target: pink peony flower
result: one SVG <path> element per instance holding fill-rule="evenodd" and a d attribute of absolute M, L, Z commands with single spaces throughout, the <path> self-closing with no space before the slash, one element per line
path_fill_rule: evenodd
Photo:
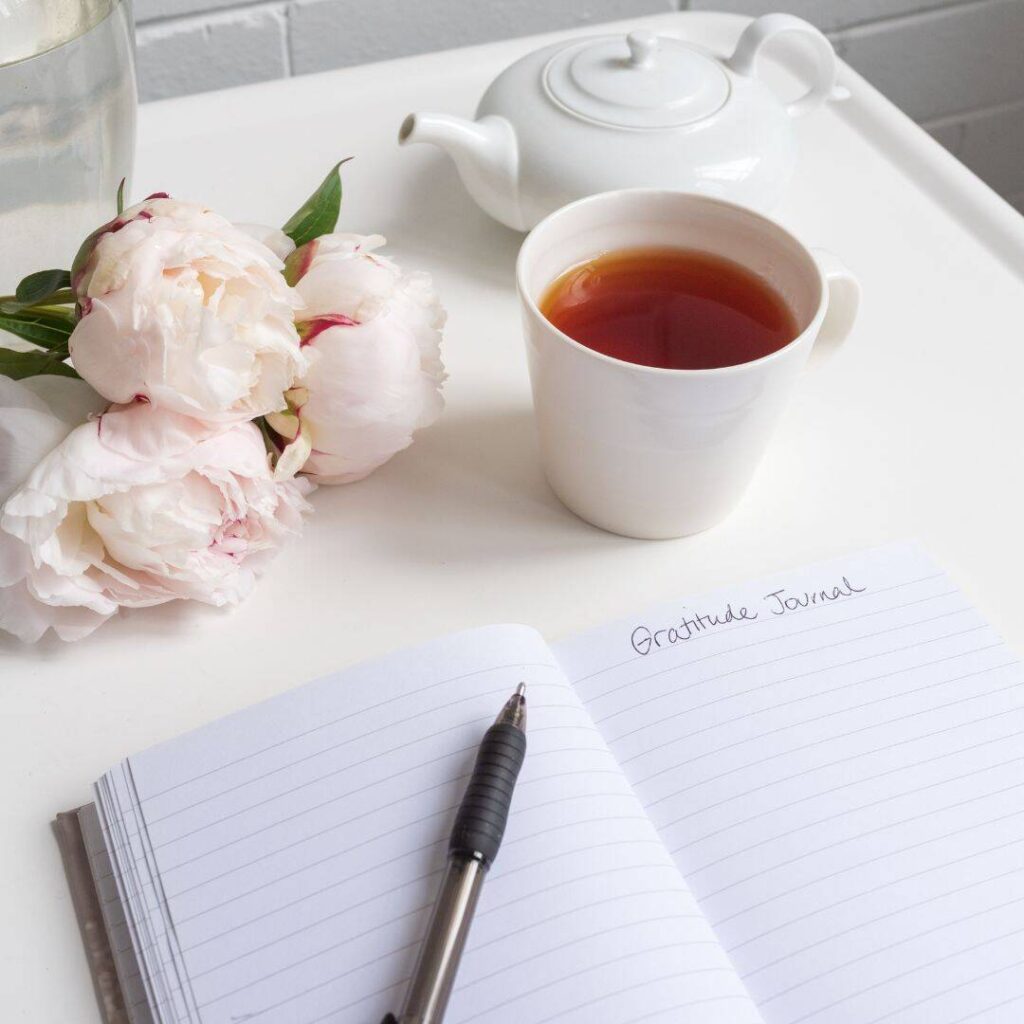
<path fill-rule="evenodd" d="M 214 605 L 234 604 L 248 593 L 257 574 L 286 538 L 300 532 L 309 481 L 273 479 L 259 429 L 249 422 L 218 427 L 140 402 L 115 408 L 71 431 L 36 467 L 5 502 L 0 519 L 0 627 L 31 643 L 51 627 L 63 640 L 82 638 L 122 607 L 146 607 L 179 598 L 192 598 Z"/>
<path fill-rule="evenodd" d="M 241 229 L 205 207 L 157 195 L 130 209 L 88 238 L 76 258 L 71 277 L 83 316 L 69 339 L 73 366 L 93 387 L 112 402 L 127 403 L 141 397 L 160 407 L 218 423 L 245 420 L 285 408 L 284 393 L 306 365 L 292 318 L 300 301 L 281 275 L 283 264 L 277 253 L 287 254 L 291 243 L 276 229 Z"/>
<path fill-rule="evenodd" d="M 44 375 L 18 381 L 0 374 L 0 508 L 11 493 L 18 488 L 36 465 L 67 436 L 70 431 L 89 417 L 102 411 L 109 404 L 83 381 L 60 376 Z"/>
<path fill-rule="evenodd" d="M 289 411 L 268 417 L 273 428 L 290 443 L 281 459 L 287 473 L 300 469 L 322 483 L 346 483 L 366 476 L 412 442 L 414 432 L 435 421 L 444 406 L 440 391 L 445 375 L 440 353 L 441 331 L 445 317 L 427 273 L 404 274 L 393 262 L 372 252 L 385 242 L 381 236 L 334 234 L 321 237 L 293 252 L 286 261 L 286 274 L 304 302 L 296 317 L 309 367 L 289 393 Z"/>

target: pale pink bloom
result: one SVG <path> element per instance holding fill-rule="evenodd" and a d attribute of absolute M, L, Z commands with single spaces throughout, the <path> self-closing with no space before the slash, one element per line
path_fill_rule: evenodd
<path fill-rule="evenodd" d="M 306 366 L 292 318 L 300 301 L 281 274 L 290 243 L 276 229 L 241 229 L 205 207 L 158 196 L 129 209 L 86 241 L 73 266 L 73 283 L 83 315 L 70 338 L 71 360 L 82 377 L 112 402 L 127 403 L 141 397 L 160 407 L 217 423 L 250 419 L 285 407 L 284 393 Z"/>
<path fill-rule="evenodd" d="M 0 508 L 6 499 L 27 477 L 33 468 L 77 426 L 91 416 L 100 412 L 109 404 L 83 381 L 56 375 L 43 375 L 18 381 L 0 374 Z"/>
<path fill-rule="evenodd" d="M 121 607 L 142 607 L 190 597 L 213 605 L 235 604 L 249 592 L 258 573 L 287 537 L 300 533 L 309 481 L 273 479 L 260 431 L 249 422 L 215 426 L 140 402 L 115 408 L 75 429 L 35 467 L 18 489 L 6 499 L 0 519 L 0 627 L 28 641 L 35 641 L 50 627 L 66 641 L 86 636 Z"/>
<path fill-rule="evenodd" d="M 404 273 L 390 260 L 372 251 L 384 243 L 383 237 L 339 233 L 321 237 L 295 251 L 288 259 L 286 273 L 304 303 L 296 316 L 309 366 L 289 394 L 290 412 L 268 417 L 273 427 L 289 443 L 281 460 L 288 473 L 300 468 L 321 483 L 343 483 L 361 479 L 411 443 L 415 432 L 435 421 L 444 407 L 440 388 L 445 378 L 440 346 L 445 315 L 427 273 Z"/>

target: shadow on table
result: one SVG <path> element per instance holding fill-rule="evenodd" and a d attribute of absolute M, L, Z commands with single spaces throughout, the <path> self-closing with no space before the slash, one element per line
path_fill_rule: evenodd
<path fill-rule="evenodd" d="M 492 409 L 461 415 L 447 415 L 419 436 L 413 445 L 365 480 L 351 485 L 320 488 L 314 498 L 315 513 L 307 521 L 304 538 L 282 550 L 270 573 L 298 574 L 309 581 L 314 593 L 345 571 L 355 556 L 365 573 L 377 558 L 386 564 L 405 563 L 415 578 L 417 568 L 431 570 L 441 567 L 474 572 L 483 587 L 501 585 L 501 571 L 526 561 L 549 560 L 563 571 L 573 559 L 643 543 L 613 535 L 589 525 L 565 508 L 549 488 L 541 470 L 532 411 L 528 406 Z M 100 645 L 116 655 L 121 630 L 140 631 L 154 640 L 189 637 L 190 632 L 228 624 L 232 612 L 187 600 L 121 614 L 83 643 Z M 51 632 L 33 648 L 33 656 L 42 662 L 72 658 L 78 645 L 62 643 Z M 0 656 L 26 650 L 20 641 L 0 631 Z M 273 587 L 273 579 L 261 582 L 258 587 Z"/>
<path fill-rule="evenodd" d="M 555 553 L 583 552 L 638 543 L 592 527 L 564 508 L 549 487 L 540 466 L 533 416 L 529 407 L 493 409 L 459 416 L 446 416 L 419 437 L 411 448 L 363 482 L 346 487 L 321 489 L 317 496 L 316 532 L 326 529 L 344 534 L 344 546 L 356 546 L 363 555 L 369 549 L 389 549 L 381 556 L 437 564 L 501 565 Z M 334 538 L 315 537 L 310 544 L 334 543 Z"/>

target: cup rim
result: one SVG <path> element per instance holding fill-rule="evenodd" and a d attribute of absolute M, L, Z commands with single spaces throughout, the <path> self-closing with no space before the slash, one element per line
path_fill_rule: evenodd
<path fill-rule="evenodd" d="M 697 192 L 660 188 L 637 187 L 609 190 L 588 195 L 568 203 L 549 213 L 532 228 L 520 247 L 516 260 L 515 270 L 517 291 L 527 310 L 541 321 L 558 339 L 586 355 L 615 366 L 654 375 L 682 377 L 704 377 L 729 375 L 765 365 L 784 356 L 788 351 L 804 340 L 813 327 L 822 319 L 827 299 L 827 283 L 823 272 L 811 249 L 790 230 L 771 217 L 738 203 Z M 632 196 L 657 196 L 665 198 L 684 198 L 735 211 L 781 233 L 806 254 L 817 274 L 819 285 L 818 307 L 808 323 L 793 339 L 774 351 L 756 359 L 720 367 L 694 369 L 657 367 L 632 362 L 599 352 L 579 342 L 553 324 L 543 313 L 524 285 L 524 265 L 529 255 L 528 251 L 537 233 L 558 218 L 582 206 Z"/>

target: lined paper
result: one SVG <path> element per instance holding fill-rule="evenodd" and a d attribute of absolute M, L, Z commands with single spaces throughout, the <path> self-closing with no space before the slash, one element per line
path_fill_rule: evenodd
<path fill-rule="evenodd" d="M 914 546 L 894 546 L 659 608 L 559 644 L 555 652 L 769 1024 L 1015 1024 L 1024 1018 L 1024 677 L 1020 663 L 943 572 Z"/>
<path fill-rule="evenodd" d="M 116 885 L 113 868 L 104 838 L 96 807 L 90 804 L 78 810 L 78 818 L 94 884 L 126 1010 L 133 1024 L 152 1024 L 153 1017 L 148 1008 L 149 998 L 135 953 L 123 903 Z"/>
<path fill-rule="evenodd" d="M 529 749 L 500 857 L 488 878 L 447 1020 L 455 1024 L 535 1024 L 588 1021 L 756 1024 L 760 1017 L 610 752 L 539 635 L 522 627 L 496 627 L 456 636 L 311 684 L 137 756 L 107 776 L 96 790 L 142 971 L 158 1020 L 210 1024 L 373 1024 L 399 1001 L 443 869 L 448 830 L 484 729 L 520 679 L 528 683 Z"/>

